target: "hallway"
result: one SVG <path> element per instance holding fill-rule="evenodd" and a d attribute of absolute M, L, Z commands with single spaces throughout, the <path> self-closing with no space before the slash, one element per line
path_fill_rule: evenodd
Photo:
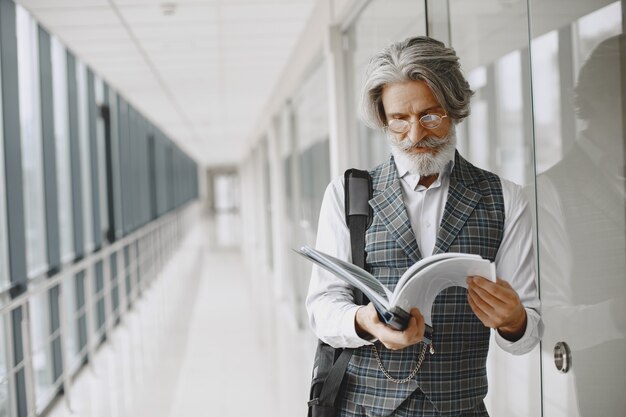
<path fill-rule="evenodd" d="M 197 227 L 192 228 L 179 250 L 166 266 L 161 275 L 144 294 L 113 334 L 100 348 L 94 361 L 78 374 L 69 396 L 70 409 L 62 396 L 58 399 L 49 416 L 112 417 L 135 416 L 164 417 L 173 416 L 265 416 L 270 417 L 304 415 L 313 343 L 307 330 L 296 331 L 288 322 L 274 321 L 280 308 L 261 307 L 267 304 L 252 298 L 252 285 L 245 280 L 259 278 L 250 276 L 237 250 L 210 248 L 211 224 L 205 220 Z M 278 340 L 289 341 L 289 345 L 278 347 Z M 291 378 L 280 379 L 285 373 Z"/>

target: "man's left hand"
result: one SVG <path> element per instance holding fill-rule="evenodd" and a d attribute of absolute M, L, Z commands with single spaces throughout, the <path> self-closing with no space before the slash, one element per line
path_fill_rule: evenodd
<path fill-rule="evenodd" d="M 520 300 L 518 295 L 508 282 L 499 278 L 495 283 L 482 277 L 475 276 L 467 278 L 468 288 L 468 301 L 471 308 L 484 325 L 491 328 L 497 329 L 501 336 L 510 341 L 515 341 L 520 339 L 523 335 L 525 331 L 527 318 L 525 309 Z"/>

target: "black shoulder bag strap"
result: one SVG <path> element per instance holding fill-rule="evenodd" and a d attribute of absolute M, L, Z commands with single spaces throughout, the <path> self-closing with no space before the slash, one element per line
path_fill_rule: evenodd
<path fill-rule="evenodd" d="M 372 221 L 373 215 L 369 202 L 373 195 L 372 182 L 369 172 L 355 169 L 349 169 L 344 173 L 345 209 L 346 222 L 350 231 L 352 263 L 365 269 L 365 237 L 366 231 Z M 329 371 L 317 398 L 312 398 L 309 402 L 309 417 L 330 417 L 336 415 L 336 402 L 346 370 L 354 349 L 343 349 Z M 354 288 L 355 304 L 363 305 L 369 302 L 360 290 Z"/>

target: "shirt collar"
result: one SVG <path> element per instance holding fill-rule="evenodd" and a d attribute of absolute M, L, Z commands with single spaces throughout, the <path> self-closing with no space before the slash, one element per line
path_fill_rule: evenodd
<path fill-rule="evenodd" d="M 403 180 L 409 185 L 411 189 L 416 191 L 419 189 L 427 189 L 422 186 L 418 186 L 419 181 L 422 177 L 419 175 L 410 173 L 407 165 L 407 161 L 402 158 L 394 158 L 394 162 L 396 166 L 398 177 Z M 442 182 L 442 179 L 449 176 L 454 166 L 454 157 L 446 165 L 436 180 L 431 186 L 430 188 L 435 188 L 440 186 Z"/>

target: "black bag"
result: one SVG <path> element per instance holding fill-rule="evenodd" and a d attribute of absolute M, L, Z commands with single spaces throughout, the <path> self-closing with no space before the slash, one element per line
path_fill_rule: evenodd
<path fill-rule="evenodd" d="M 337 349 L 319 340 L 314 362 L 308 409 L 308 417 L 336 417 L 337 411 L 336 404 L 346 370 L 354 349 Z M 349 168 L 344 174 L 345 194 L 345 208 L 346 222 L 350 231 L 353 264 L 365 268 L 365 233 L 373 218 L 372 210 L 368 202 L 372 198 L 373 194 L 371 177 L 368 172 Z M 355 302 L 362 305 L 368 302 L 360 290 L 354 289 Z"/>

